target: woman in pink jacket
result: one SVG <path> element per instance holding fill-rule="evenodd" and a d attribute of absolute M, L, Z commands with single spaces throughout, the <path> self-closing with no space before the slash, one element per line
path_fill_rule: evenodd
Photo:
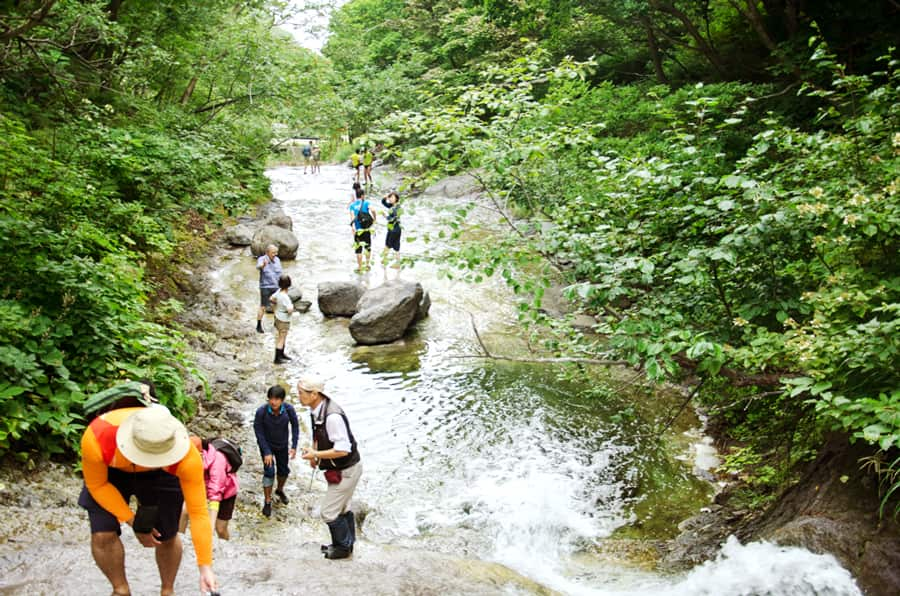
<path fill-rule="evenodd" d="M 191 441 L 200 452 L 202 457 L 207 495 L 207 500 L 211 518 L 213 518 L 215 531 L 219 538 L 225 540 L 229 540 L 228 524 L 232 517 L 235 506 L 237 493 L 239 488 L 237 475 L 233 472 L 226 456 L 215 448 L 207 439 L 201 439 L 196 436 L 190 436 Z M 181 522 L 181 532 L 185 531 L 187 524 L 187 517 L 183 511 Z"/>

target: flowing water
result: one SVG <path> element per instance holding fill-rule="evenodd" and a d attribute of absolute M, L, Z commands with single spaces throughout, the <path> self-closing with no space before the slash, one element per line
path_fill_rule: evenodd
<path fill-rule="evenodd" d="M 385 347 L 354 347 L 342 319 L 327 320 L 314 311 L 298 317 L 288 337 L 288 352 L 300 358 L 287 366 L 288 379 L 308 369 L 328 378 L 328 392 L 347 409 L 364 458 L 365 473 L 357 494 L 367 504 L 366 537 L 373 542 L 501 563 L 550 589 L 575 594 L 644 593 L 666 591 L 676 594 L 702 593 L 698 584 L 717 585 L 748 557 L 759 563 L 772 557 L 772 568 L 762 567 L 759 575 L 769 581 L 761 594 L 854 593 L 853 581 L 832 559 L 765 545 L 728 545 L 721 562 L 698 569 L 686 579 L 661 577 L 633 563 L 612 562 L 598 554 L 605 540 L 618 535 L 670 537 L 678 521 L 696 512 L 711 496 L 711 487 L 692 473 L 698 420 L 686 414 L 661 441 L 648 435 L 682 398 L 675 392 L 648 393 L 620 371 L 586 371 L 582 380 L 563 379 L 561 370 L 549 365 L 513 363 L 472 358 L 481 352 L 471 325 L 476 325 L 492 352 L 525 356 L 528 350 L 516 321 L 516 303 L 501 281 L 468 284 L 446 277 L 438 264 L 424 261 L 398 271 L 378 264 L 365 276 L 355 274 L 349 227 L 350 169 L 333 166 L 313 177 L 295 167 L 270 170 L 273 194 L 293 220 L 300 247 L 297 260 L 286 267 L 308 296 L 314 296 L 317 282 L 358 279 L 371 287 L 396 276 L 421 282 L 433 299 L 430 317 L 405 341 Z M 436 194 L 412 200 L 403 218 L 403 254 L 424 256 L 442 248 L 439 244 L 426 244 L 421 236 L 439 229 L 440 207 L 453 206 L 454 199 Z M 243 257 L 223 267 L 221 283 L 252 301 L 256 278 L 250 259 Z M 806 568 L 815 577 L 825 567 L 831 572 L 823 584 L 806 584 Z M 378 255 L 384 242 L 384 227 L 373 243 Z M 708 593 L 740 593 L 733 583 L 728 590 Z M 820 591 L 821 585 L 833 585 L 835 592 Z"/>
<path fill-rule="evenodd" d="M 700 459 L 710 459 L 694 415 L 684 412 L 661 438 L 655 432 L 684 399 L 678 390 L 651 390 L 638 384 L 632 371 L 585 369 L 575 381 L 558 366 L 483 359 L 473 324 L 492 353 L 523 357 L 530 352 L 516 320 L 516 302 L 501 281 L 467 283 L 445 276 L 439 263 L 421 261 L 399 270 L 377 264 L 366 276 L 355 275 L 348 211 L 352 170 L 330 165 L 314 176 L 290 167 L 269 170 L 273 195 L 292 219 L 300 247 L 297 259 L 284 267 L 309 298 L 320 281 L 356 279 L 372 287 L 397 276 L 421 282 L 434 301 L 430 315 L 408 338 L 387 346 L 357 347 L 350 338 L 346 319 L 326 319 L 315 309 L 294 317 L 286 349 L 296 360 L 280 368 L 271 365 L 272 336 L 251 337 L 260 354 L 234 353 L 235 361 L 253 362 L 243 380 L 256 392 L 243 412 L 248 423 L 267 385 L 278 380 L 293 383 L 306 370 L 327 378 L 327 392 L 346 409 L 361 451 L 365 471 L 355 497 L 366 512 L 361 539 L 352 562 L 323 562 L 316 547 L 325 529 L 296 503 L 313 503 L 321 490 L 297 464 L 287 488 L 293 502 L 268 521 L 258 516 L 258 469 L 250 431 L 244 439 L 246 457 L 233 541 L 217 544 L 216 569 L 226 593 L 279 594 L 570 594 L 690 596 L 696 594 L 859 595 L 851 576 L 831 557 L 765 544 L 726 544 L 719 558 L 678 577 L 653 571 L 653 557 L 607 547 L 673 537 L 677 524 L 709 502 L 713 488 L 693 473 Z M 89 558 L 83 519 L 76 534 L 52 519 L 53 512 L 24 511 L 0 542 L 0 593 L 103 593 L 107 586 Z M 424 243 L 423 234 L 439 230 L 439 208 L 457 200 L 436 193 L 411 200 L 403 219 L 403 254 L 432 255 L 441 245 Z M 258 294 L 254 261 L 245 250 L 227 254 L 214 275 L 214 289 L 245 304 L 248 326 Z M 152 563 L 125 534 L 132 586 L 156 586 Z M 177 587 L 184 593 L 194 592 L 195 574 L 182 570 Z M 384 242 L 384 227 L 374 242 L 378 254 Z M 54 532 L 33 533 L 40 524 Z"/>

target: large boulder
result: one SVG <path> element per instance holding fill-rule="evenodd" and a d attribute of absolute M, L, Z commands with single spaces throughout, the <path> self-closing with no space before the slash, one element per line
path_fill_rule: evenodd
<path fill-rule="evenodd" d="M 253 231 L 250 226 L 243 224 L 239 224 L 226 229 L 224 236 L 227 243 L 233 246 L 250 246 L 252 243 Z"/>
<path fill-rule="evenodd" d="M 271 217 L 266 221 L 266 225 L 271 225 L 280 227 L 292 231 L 293 225 L 292 218 L 283 213 Z"/>
<path fill-rule="evenodd" d="M 283 260 L 291 260 L 296 257 L 299 243 L 292 231 L 277 226 L 269 225 L 258 228 L 253 236 L 252 240 L 251 249 L 254 256 L 259 256 L 264 254 L 268 245 L 271 244 L 278 246 L 278 256 Z"/>
<path fill-rule="evenodd" d="M 360 299 L 357 305 L 357 313 L 352 317 L 349 328 L 351 335 L 357 343 L 369 345 L 393 342 L 402 337 L 415 318 L 425 293 L 420 283 L 395 280 L 373 289 L 367 290 Z"/>
<path fill-rule="evenodd" d="M 324 316 L 339 316 L 350 317 L 357 313 L 357 303 L 363 293 L 363 288 L 358 283 L 341 281 L 322 282 L 318 284 L 318 307 Z"/>

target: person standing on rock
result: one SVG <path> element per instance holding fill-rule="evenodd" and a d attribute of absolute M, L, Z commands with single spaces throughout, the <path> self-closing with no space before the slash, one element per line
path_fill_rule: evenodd
<path fill-rule="evenodd" d="M 282 265 L 278 255 L 278 246 L 271 244 L 266 247 L 266 253 L 258 258 L 256 267 L 259 271 L 260 305 L 258 310 L 256 331 L 263 334 L 262 320 L 267 308 L 270 304 L 270 299 L 279 289 L 278 282 L 283 272 Z"/>
<path fill-rule="evenodd" d="M 402 232 L 400 220 L 399 196 L 396 191 L 391 190 L 382 200 L 382 205 L 388 209 L 386 218 L 388 231 L 386 237 L 385 247 L 382 257 L 382 262 L 386 266 L 389 259 L 389 252 L 393 249 L 395 260 L 395 267 L 400 267 L 400 259 L 399 255 L 401 234 Z"/>
<path fill-rule="evenodd" d="M 277 333 L 276 337 L 274 363 L 281 364 L 286 361 L 293 360 L 285 352 L 286 339 L 291 323 L 291 316 L 294 311 L 294 305 L 288 293 L 292 283 L 291 277 L 283 273 L 278 280 L 279 291 L 272 295 L 270 299 L 274 306 L 274 323 Z"/>
<path fill-rule="evenodd" d="M 351 219 L 350 224 L 353 232 L 354 248 L 358 265 L 357 271 L 362 272 L 369 269 L 371 261 L 372 232 L 376 219 L 375 213 L 366 199 L 365 190 L 361 188 L 356 191 L 356 198 L 350 205 Z M 363 263 L 363 254 L 365 249 L 365 267 Z"/>
<path fill-rule="evenodd" d="M 321 546 L 324 557 L 330 559 L 341 559 L 349 557 L 353 552 L 356 535 L 355 517 L 350 507 L 350 502 L 362 473 L 362 468 L 357 443 L 350 428 L 349 421 L 342 408 L 326 395 L 324 381 L 317 376 L 305 375 L 298 383 L 298 391 L 301 404 L 310 409 L 312 426 L 312 447 L 303 449 L 302 458 L 308 461 L 311 467 L 323 470 L 327 484 L 327 490 L 320 507 L 320 515 L 328 526 L 331 536 L 331 544 Z"/>
<path fill-rule="evenodd" d="M 186 428 L 163 407 L 130 407 L 109 411 L 94 419 L 84 432 L 81 442 L 84 485 L 77 503 L 87 510 L 91 529 L 91 551 L 96 564 L 112 585 L 113 595 L 131 594 L 125 570 L 125 551 L 121 538 L 121 522 L 131 526 L 140 545 L 154 549 L 161 582 L 160 595 L 174 594 L 174 586 L 182 555 L 182 544 L 178 529 L 183 502 L 187 506 L 193 544 L 199 569 L 201 595 L 217 590 L 217 581 L 212 568 L 212 529 L 208 513 L 202 460 L 199 452 L 192 448 Z M 131 510 L 128 501 L 133 494 L 139 503 L 136 513 Z"/>
<path fill-rule="evenodd" d="M 264 503 L 262 510 L 263 516 L 271 517 L 272 488 L 277 475 L 277 483 L 275 494 L 284 505 L 289 501 L 283 490 L 290 471 L 287 460 L 295 458 L 299 435 L 299 424 L 295 409 L 291 404 L 284 403 L 286 392 L 280 385 L 273 385 L 267 391 L 267 403 L 256 410 L 254 421 L 254 430 L 264 465 L 263 479 Z"/>

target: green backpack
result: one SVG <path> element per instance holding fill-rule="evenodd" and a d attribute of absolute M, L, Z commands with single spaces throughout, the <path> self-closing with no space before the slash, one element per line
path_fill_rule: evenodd
<path fill-rule="evenodd" d="M 95 418 L 111 410 L 129 407 L 145 407 L 152 404 L 152 400 L 145 397 L 141 391 L 141 382 L 131 381 L 117 385 L 94 394 L 86 399 L 81 406 L 85 419 L 89 422 Z"/>

